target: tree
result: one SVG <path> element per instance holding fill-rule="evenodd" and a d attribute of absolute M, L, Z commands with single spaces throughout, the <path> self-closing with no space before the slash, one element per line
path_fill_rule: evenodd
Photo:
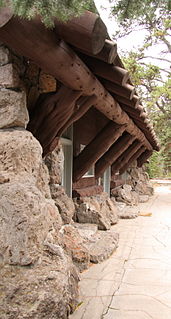
<path fill-rule="evenodd" d="M 145 29 L 146 33 L 144 40 L 141 47 L 130 52 L 124 52 L 123 57 L 126 68 L 130 71 L 133 83 L 137 86 L 139 93 L 142 98 L 143 105 L 145 106 L 154 125 L 155 130 L 160 140 L 161 146 L 160 152 L 152 155 L 148 169 L 151 177 L 159 175 L 162 176 L 171 176 L 171 98 L 170 61 L 171 45 L 170 41 L 171 33 L 170 35 L 171 22 L 170 18 L 171 0 L 136 0 L 120 0 L 116 1 L 108 0 L 113 4 L 112 13 L 116 18 L 119 24 L 119 31 L 113 36 L 116 38 L 125 37 L 133 31 Z M 156 48 L 162 45 L 162 48 L 160 54 L 156 56 Z M 153 55 L 148 51 L 152 46 L 154 49 Z"/>
<path fill-rule="evenodd" d="M 8 2 L 12 9 L 15 15 L 28 19 L 33 19 L 36 14 L 40 15 L 43 23 L 48 27 L 53 27 L 53 18 L 56 17 L 60 20 L 65 21 L 72 17 L 81 15 L 85 10 L 96 11 L 95 6 L 93 0 L 9 0 L 11 1 L 0 0 L 0 7 L 4 6 Z"/>
<path fill-rule="evenodd" d="M 151 42 L 150 45 L 157 40 L 162 41 L 166 45 L 169 52 L 171 53 L 171 45 L 167 38 L 170 34 L 169 32 L 171 25 L 170 15 L 171 5 L 171 0 L 142 0 L 144 1 L 138 0 L 119 0 L 117 1 L 109 0 L 113 5 L 112 9 L 112 13 L 116 18 L 119 24 L 119 31 L 120 35 L 125 35 L 130 33 L 134 29 L 138 27 L 146 29 L 148 32 L 148 37 L 146 41 Z"/>

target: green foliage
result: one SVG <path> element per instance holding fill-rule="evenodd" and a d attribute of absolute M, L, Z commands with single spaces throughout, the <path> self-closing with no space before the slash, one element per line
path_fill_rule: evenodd
<path fill-rule="evenodd" d="M 130 26 L 135 23 L 136 24 L 146 24 L 150 22 L 155 22 L 155 20 L 158 20 L 158 25 L 160 25 L 160 19 L 158 19 L 158 16 L 163 14 L 161 13 L 167 13 L 169 17 L 169 13 L 171 9 L 171 0 L 135 0 L 119 0 L 117 1 L 113 0 L 109 0 L 109 2 L 113 4 L 112 11 L 112 15 L 116 15 L 117 19 L 121 25 L 129 27 Z"/>
<path fill-rule="evenodd" d="M 65 21 L 72 17 L 81 15 L 85 10 L 95 11 L 95 8 L 93 0 L 10 0 L 10 3 L 13 10 L 14 14 L 23 18 L 30 19 L 34 18 L 35 15 L 40 15 L 43 23 L 48 27 L 53 27 L 53 18 L 56 17 L 60 20 Z M 5 4 L 5 0 L 0 0 L 0 7 Z"/>
<path fill-rule="evenodd" d="M 138 93 L 142 96 L 142 101 L 153 123 L 156 133 L 160 140 L 161 148 L 159 152 L 155 152 L 151 157 L 149 161 L 148 170 L 150 177 L 158 177 L 171 176 L 171 79 L 171 72 L 164 66 L 162 69 L 162 61 L 169 62 L 168 53 L 171 53 L 170 33 L 171 23 L 170 14 L 171 4 L 171 0 L 117 0 L 119 1 L 110 0 L 113 6 L 112 13 L 119 22 L 119 30 L 115 35 L 115 37 L 120 37 L 128 35 L 133 31 L 142 29 L 146 30 L 146 35 L 142 47 L 125 54 L 123 58 L 125 66 L 130 72 L 132 81 L 137 88 Z M 158 44 L 164 44 L 165 50 L 158 57 L 148 56 L 149 48 L 152 47 L 155 49 Z M 149 61 L 155 61 L 155 64 L 149 63 L 148 58 L 152 59 Z"/>
<path fill-rule="evenodd" d="M 159 67 L 150 63 L 141 63 L 142 56 L 142 51 L 141 49 L 138 51 L 132 51 L 127 54 L 125 54 L 123 58 L 125 66 L 129 71 L 131 75 L 132 82 L 139 87 L 137 87 L 137 90 L 141 96 L 143 101 L 143 104 L 148 112 L 161 145 L 161 150 L 157 153 L 155 152 L 151 157 L 149 161 L 148 170 L 150 177 L 171 177 L 171 84 L 170 73 L 164 82 L 162 80 L 161 71 Z"/>

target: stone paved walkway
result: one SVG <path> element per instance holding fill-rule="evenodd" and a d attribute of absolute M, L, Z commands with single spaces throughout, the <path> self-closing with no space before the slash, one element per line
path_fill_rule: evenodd
<path fill-rule="evenodd" d="M 152 216 L 148 217 L 140 216 L 136 219 L 132 220 L 120 220 L 117 226 L 113 226 L 113 231 L 118 231 L 120 235 L 119 246 L 116 252 L 106 261 L 101 264 L 95 265 L 81 275 L 80 290 L 80 305 L 73 315 L 69 319 L 167 319 L 171 319 L 171 182 L 170 185 L 162 186 L 157 187 L 155 194 L 148 203 L 142 204 L 138 206 L 139 211 L 147 213 L 151 212 Z"/>

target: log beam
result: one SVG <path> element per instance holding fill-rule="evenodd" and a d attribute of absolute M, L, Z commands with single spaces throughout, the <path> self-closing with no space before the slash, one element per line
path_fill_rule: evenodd
<path fill-rule="evenodd" d="M 100 52 L 98 54 L 94 55 L 89 52 L 81 50 L 77 51 L 77 52 L 79 56 L 80 52 L 91 57 L 93 57 L 97 59 L 107 63 L 108 64 L 113 64 L 114 61 L 117 55 L 117 46 L 116 42 L 111 41 L 107 39 L 106 38 L 104 46 Z"/>
<path fill-rule="evenodd" d="M 114 61 L 117 55 L 117 46 L 116 42 L 111 41 L 107 39 L 105 40 L 105 44 L 101 51 L 97 54 L 96 53 L 96 58 L 105 62 L 109 64 L 112 64 Z"/>
<path fill-rule="evenodd" d="M 73 90 L 82 91 L 84 95 L 90 95 L 95 94 L 97 97 L 97 102 L 94 106 L 107 117 L 111 120 L 119 124 L 127 124 L 127 130 L 130 134 L 135 136 L 145 145 L 147 149 L 151 150 L 152 147 L 144 135 L 133 122 L 126 113 L 122 110 L 118 104 L 84 64 L 72 50 L 62 41 L 58 41 L 55 33 L 51 30 L 45 28 L 38 18 L 31 21 L 20 19 L 12 16 L 12 19 L 4 26 L 0 30 L 0 40 L 14 49 L 18 53 L 31 59 L 37 64 L 46 72 L 57 78 L 61 82 Z M 128 72 L 122 68 L 123 72 Z M 117 73 L 115 71 L 115 77 Z M 106 65 L 110 67 L 107 63 Z"/>
<path fill-rule="evenodd" d="M 128 161 L 125 165 L 121 166 L 120 170 L 119 168 L 119 173 L 122 174 L 126 171 L 135 160 L 145 151 L 145 147 L 143 145 L 138 151 L 137 149 L 137 153 L 136 151 L 133 155 Z"/>
<path fill-rule="evenodd" d="M 135 89 L 132 85 L 128 84 L 127 83 L 121 86 L 115 83 L 113 83 L 110 81 L 99 78 L 102 83 L 107 90 L 113 93 L 130 100 L 132 99 L 135 93 Z"/>
<path fill-rule="evenodd" d="M 30 117 L 30 121 L 28 126 L 28 130 L 30 130 L 39 141 L 43 148 L 43 150 L 47 149 L 47 146 L 52 143 L 54 139 L 58 136 L 59 138 L 59 132 L 64 125 L 70 118 L 73 114 L 75 110 L 75 103 L 81 95 L 82 91 L 74 91 L 66 87 L 62 86 L 57 93 L 53 94 L 46 94 L 40 97 L 37 102 L 35 106 L 34 111 Z M 44 155 L 46 155 L 44 150 Z"/>
<path fill-rule="evenodd" d="M 66 22 L 61 22 L 55 18 L 54 21 L 55 27 L 55 31 L 58 37 L 64 39 L 68 43 L 69 43 L 77 48 L 81 49 L 94 55 L 99 53 L 103 49 L 107 35 L 107 29 L 105 25 L 99 16 L 89 11 L 85 11 L 83 15 L 71 19 Z"/>
<path fill-rule="evenodd" d="M 138 96 L 134 95 L 132 99 L 131 100 L 127 99 L 122 96 L 120 96 L 116 94 L 112 94 L 112 95 L 115 99 L 117 102 L 118 100 L 118 102 L 131 107 L 136 109 L 137 108 L 139 104 L 139 100 Z"/>
<path fill-rule="evenodd" d="M 88 57 L 85 55 L 80 55 L 81 59 L 85 62 L 93 73 L 100 77 L 110 81 L 117 84 L 122 85 L 126 84 L 127 81 L 129 77 L 129 72 L 126 70 L 120 67 L 108 64 L 93 57 L 92 58 Z"/>
<path fill-rule="evenodd" d="M 122 134 L 124 131 L 126 127 L 125 125 L 121 126 L 119 125 L 115 125 L 111 120 L 91 142 L 90 142 L 74 160 L 73 179 L 74 182 L 77 182 L 89 169 L 110 147 Z"/>
<path fill-rule="evenodd" d="M 107 168 L 108 167 L 117 160 L 122 153 L 132 144 L 135 139 L 136 138 L 127 133 L 124 133 L 111 147 L 97 162 L 95 168 L 95 174 L 96 178 L 97 178 L 101 177 Z"/>
<path fill-rule="evenodd" d="M 72 124 L 78 120 L 80 118 L 92 107 L 95 102 L 97 98 L 96 95 L 91 95 L 93 96 L 83 96 L 78 99 L 75 106 L 76 108 L 76 110 L 64 125 L 59 131 L 59 136 L 61 136 L 64 131 Z"/>
<path fill-rule="evenodd" d="M 128 147 L 124 153 L 122 154 L 112 166 L 111 169 L 111 175 L 113 175 L 120 170 L 121 167 L 126 164 L 133 155 L 142 145 L 142 144 L 138 142 L 140 141 L 135 140 L 132 145 Z"/>
<path fill-rule="evenodd" d="M 152 154 L 152 151 L 150 151 L 146 150 L 142 155 L 138 157 L 137 162 L 137 166 L 140 167 L 145 163 Z"/>

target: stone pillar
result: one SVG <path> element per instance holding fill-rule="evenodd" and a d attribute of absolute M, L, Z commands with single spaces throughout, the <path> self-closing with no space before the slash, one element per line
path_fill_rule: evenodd
<path fill-rule="evenodd" d="M 49 186 L 49 177 L 47 168 L 42 161 L 42 149 L 38 141 L 34 138 L 32 134 L 25 129 L 29 119 L 26 104 L 26 95 L 19 75 L 20 71 L 14 61 L 13 57 L 7 48 L 1 45 L 0 48 L 0 231 L 0 275 L 1 279 L 0 292 L 0 319 L 6 319 L 13 318 L 17 319 L 22 318 L 36 319 L 49 318 L 67 318 L 69 313 L 73 310 L 76 304 L 78 279 L 77 272 L 71 261 L 70 257 L 66 255 L 60 244 L 59 231 L 63 223 L 58 210 L 51 197 Z"/>

